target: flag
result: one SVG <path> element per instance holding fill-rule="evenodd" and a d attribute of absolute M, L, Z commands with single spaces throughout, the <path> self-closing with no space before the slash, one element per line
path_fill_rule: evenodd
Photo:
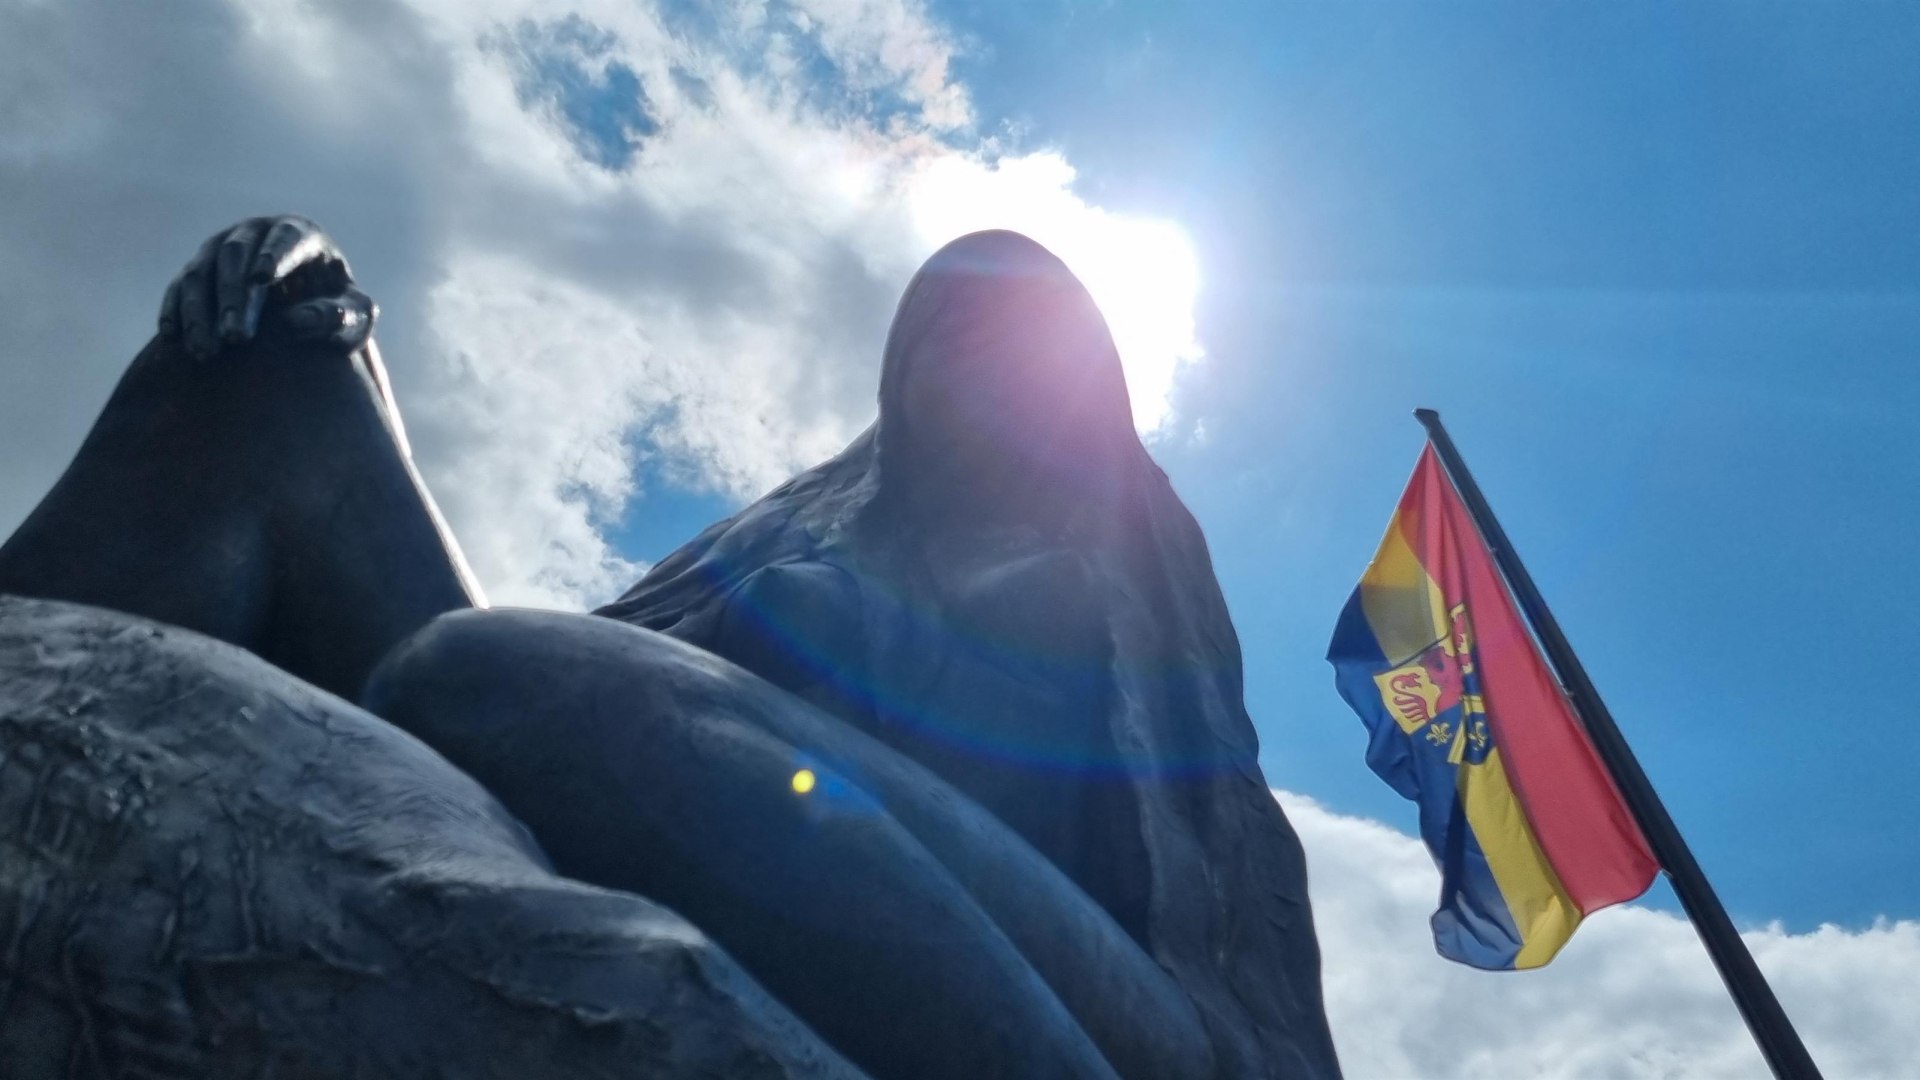
<path fill-rule="evenodd" d="M 1558 952 L 1587 913 L 1643 894 L 1659 866 L 1526 626 L 1485 543 L 1430 444 L 1422 455 L 1377 553 L 1343 610 L 1328 652 L 1337 687 L 1370 731 L 1367 762 L 1392 788 L 1418 805 L 1421 836 L 1442 871 L 1442 897 L 1431 923 L 1440 955 L 1483 969 L 1524 969 L 1544 965 Z"/>

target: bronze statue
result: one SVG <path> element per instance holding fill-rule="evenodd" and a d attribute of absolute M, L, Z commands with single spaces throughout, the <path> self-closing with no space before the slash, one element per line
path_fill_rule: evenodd
<path fill-rule="evenodd" d="M 150 781 L 161 833 L 226 847 L 263 884 L 225 921 L 280 926 L 275 955 L 323 955 L 366 976 L 304 997 L 283 966 L 227 970 L 224 998 L 272 1003 L 214 1008 L 199 987 L 217 933 L 182 935 L 161 914 L 86 952 L 86 986 L 42 975 L 69 947 L 36 920 L 0 958 L 0 983 L 50 1016 L 110 994 L 130 1007 L 32 1042 L 0 1018 L 0 1052 L 23 1045 L 48 1062 L 95 1044 L 138 1047 L 164 1012 L 175 1058 L 207 1073 L 277 1066 L 326 1076 L 429 1054 L 451 1075 L 494 1075 L 488 1042 L 542 1040 L 550 1071 L 601 1069 L 608 1044 L 625 1048 L 633 1075 L 1198 1078 L 1335 1076 L 1299 845 L 1265 787 L 1241 698 L 1239 650 L 1197 527 L 1135 436 L 1117 355 L 1091 298 L 1057 258 L 1014 233 L 975 233 L 938 252 L 909 285 L 887 343 L 879 420 L 844 451 L 699 536 L 594 616 L 484 609 L 408 455 L 371 332 L 376 311 L 311 222 L 255 218 L 213 238 L 168 291 L 159 334 L 135 361 L 68 473 L 0 552 L 0 591 L 44 599 L 0 605 L 0 807 L 43 805 L 59 768 L 15 765 L 28 745 L 41 761 L 132 761 L 103 748 L 138 742 L 209 762 L 199 786 L 171 775 Z M 0 936 L 38 911 L 82 923 L 90 887 L 139 913 L 185 887 L 162 873 L 129 874 L 157 854 L 118 838 L 118 817 L 80 814 L 64 848 L 0 841 Z M 535 1032 L 475 1008 L 473 987 L 516 964 L 519 996 L 606 1021 Z M 372 923 L 333 927 L 312 914 L 340 893 L 377 896 Z M 292 852 L 343 864 L 316 876 L 261 870 Z M 368 1015 L 383 1017 L 359 1050 L 329 1042 Z M 228 713 L 249 707 L 269 734 L 239 739 Z M 391 898 L 397 879 L 420 898 L 417 927 Z M 255 824 L 228 805 L 261 798 L 278 810 Z M 514 958 L 487 959 L 493 920 Z M 66 716 L 71 694 L 91 694 L 80 722 Z M 95 785 L 135 782 L 102 764 Z M 458 994 L 430 973 L 463 971 Z M 200 688 L 171 705 L 165 687 Z"/>

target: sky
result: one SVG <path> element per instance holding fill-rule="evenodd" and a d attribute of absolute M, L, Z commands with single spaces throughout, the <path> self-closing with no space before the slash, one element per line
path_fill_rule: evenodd
<path fill-rule="evenodd" d="M 1830 1077 L 1906 1075 L 1920 1055 L 1920 861 L 1913 842 L 1920 586 L 1905 549 L 1920 530 L 1920 457 L 1904 421 L 1920 407 L 1920 65 L 1920 6 L 1902 2 L 1147 3 L 1038 1 L 186 0 L 134 9 L 100 0 L 0 0 L 0 534 L 11 530 L 58 473 L 151 324 L 164 283 L 208 232 L 247 214 L 296 210 L 325 224 L 383 308 L 380 336 L 422 469 L 494 601 L 579 609 L 610 598 L 698 529 L 836 449 L 870 420 L 886 320 L 913 267 L 946 238 L 990 225 L 1028 230 L 1087 278 L 1117 334 L 1147 442 L 1204 528 L 1243 646 L 1263 765 L 1306 844 L 1335 1035 L 1350 1076 L 1756 1076 L 1764 1069 L 1666 888 L 1595 917 L 1545 971 L 1489 976 L 1438 961 L 1426 933 L 1439 878 L 1413 838 L 1413 811 L 1363 766 L 1364 730 L 1336 696 L 1323 656 L 1335 617 L 1374 549 L 1422 442 L 1411 409 L 1437 407 L 1705 870 Z"/>

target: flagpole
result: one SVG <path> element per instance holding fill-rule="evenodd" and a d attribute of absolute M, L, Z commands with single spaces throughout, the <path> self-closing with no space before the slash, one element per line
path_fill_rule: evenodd
<path fill-rule="evenodd" d="M 1818 1069 L 1750 954 L 1504 532 L 1434 410 L 1417 408 L 1414 415 L 1427 431 L 1436 452 L 1492 554 L 1598 752 L 1706 948 L 1775 1077 L 1779 1080 L 1820 1080 Z"/>

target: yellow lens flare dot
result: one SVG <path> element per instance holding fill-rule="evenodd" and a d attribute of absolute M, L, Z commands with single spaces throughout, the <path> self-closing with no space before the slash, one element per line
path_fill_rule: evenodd
<path fill-rule="evenodd" d="M 802 768 L 793 774 L 791 781 L 792 791 L 804 795 L 810 793 L 816 786 L 817 778 L 814 772 L 809 769 Z"/>

